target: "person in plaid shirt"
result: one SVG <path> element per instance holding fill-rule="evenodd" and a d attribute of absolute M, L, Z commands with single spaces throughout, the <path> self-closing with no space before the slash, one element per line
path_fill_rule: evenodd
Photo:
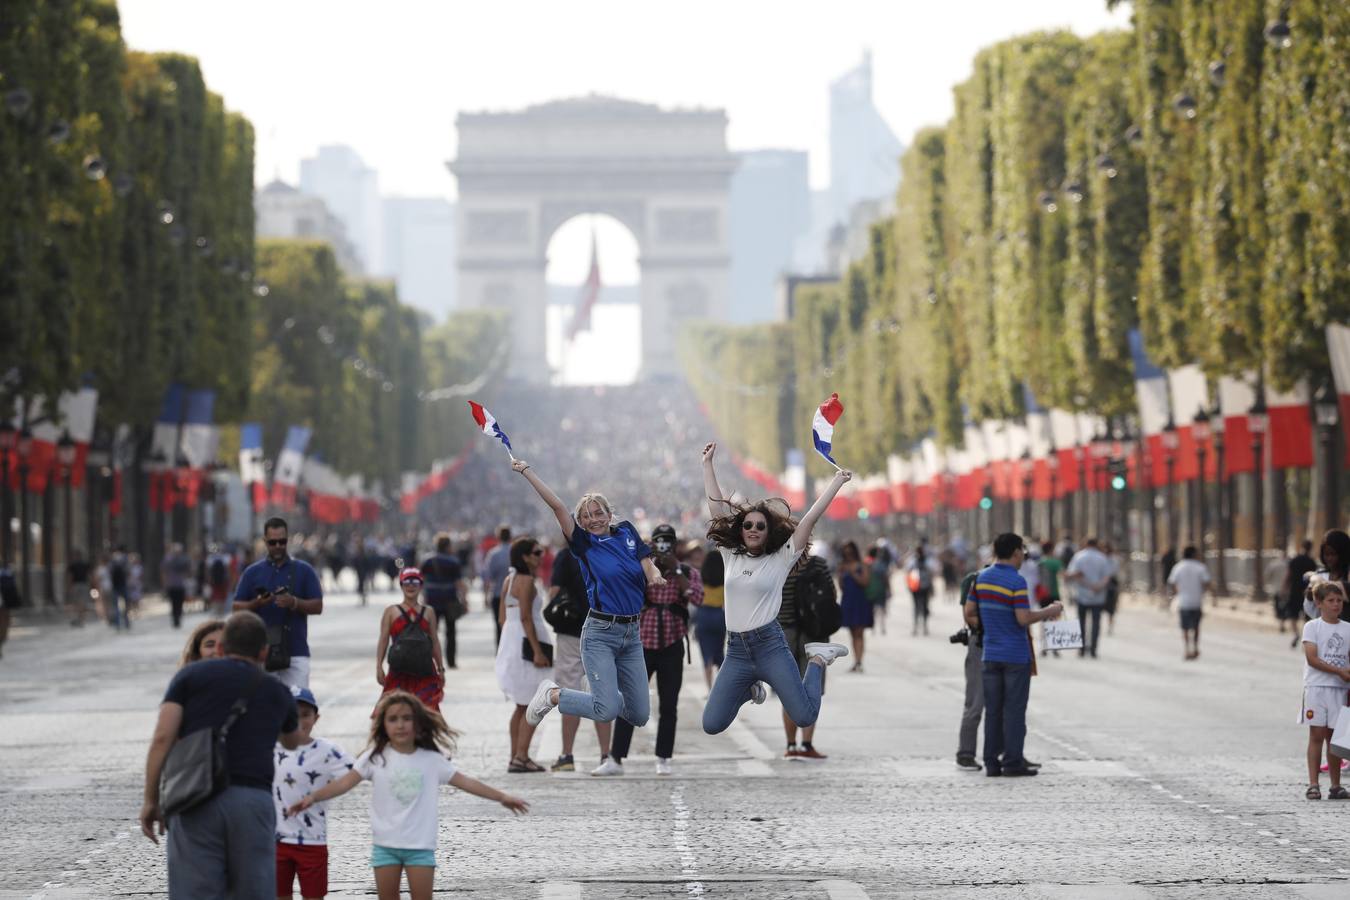
<path fill-rule="evenodd" d="M 676 530 L 666 523 L 654 528 L 651 540 L 656 566 L 666 580 L 664 585 L 649 585 L 639 621 L 640 634 L 648 674 L 656 676 L 658 695 L 658 725 L 656 743 L 656 771 L 658 775 L 670 775 L 675 737 L 678 701 L 686 655 L 690 605 L 701 605 L 703 598 L 703 586 L 699 571 L 675 560 Z M 622 769 L 622 763 L 628 754 L 634 729 L 632 725 L 621 717 L 615 721 L 610 761 L 612 765 Z"/>

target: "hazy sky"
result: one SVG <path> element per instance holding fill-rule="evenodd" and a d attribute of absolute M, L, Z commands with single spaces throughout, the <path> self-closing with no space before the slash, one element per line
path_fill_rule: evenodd
<path fill-rule="evenodd" d="M 951 86 L 966 77 L 978 49 L 1003 38 L 1041 28 L 1068 27 L 1081 34 L 1128 25 L 1128 4 L 1108 14 L 1104 0 L 843 0 L 809 3 L 786 0 L 690 0 L 662 3 L 607 0 L 484 2 L 422 0 L 119 0 L 126 40 L 133 49 L 181 51 L 199 58 L 209 85 L 258 129 L 257 180 L 298 180 L 298 161 L 325 143 L 348 143 L 378 172 L 384 194 L 454 196 L 454 181 L 443 164 L 454 155 L 454 117 L 461 111 L 512 109 L 547 100 L 596 92 L 672 106 L 721 107 L 729 113 L 729 143 L 734 150 L 772 147 L 809 149 L 815 186 L 827 181 L 827 92 L 829 81 L 856 64 L 866 46 L 873 50 L 876 102 L 903 142 L 919 127 L 944 121 L 951 114 Z"/>

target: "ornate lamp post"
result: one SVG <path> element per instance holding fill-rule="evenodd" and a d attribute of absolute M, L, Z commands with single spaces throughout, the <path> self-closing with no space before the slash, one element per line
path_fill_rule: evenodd
<path fill-rule="evenodd" d="M 1322 469 L 1323 475 L 1322 490 L 1324 503 L 1325 529 L 1340 528 L 1338 464 L 1336 457 L 1336 439 L 1335 429 L 1339 419 L 1338 397 L 1329 380 L 1323 382 L 1314 395 L 1314 408 L 1319 429 L 1319 439 L 1322 449 Z"/>
<path fill-rule="evenodd" d="M 0 563 L 8 563 L 11 558 L 11 506 L 9 464 L 10 455 L 16 448 L 18 433 L 9 421 L 0 421 L 0 527 Z"/>
<path fill-rule="evenodd" d="M 1019 461 L 1022 489 L 1022 507 L 1021 526 L 1023 535 L 1028 537 L 1033 530 L 1031 526 L 1032 504 L 1031 496 L 1034 465 L 1028 448 L 1023 454 Z"/>
<path fill-rule="evenodd" d="M 1057 453 L 1052 446 L 1047 461 L 1049 473 L 1049 499 L 1047 505 L 1047 531 L 1046 536 L 1052 543 L 1055 541 L 1056 511 L 1058 487 L 1058 477 L 1059 461 Z"/>
<path fill-rule="evenodd" d="M 19 432 L 16 443 L 16 450 L 18 458 L 18 467 L 20 502 L 19 538 L 20 546 L 21 580 L 23 595 L 26 603 L 31 601 L 30 543 L 27 474 L 28 476 L 28 459 L 31 452 L 33 439 L 30 431 L 25 427 Z"/>
<path fill-rule="evenodd" d="M 1203 407 L 1199 407 L 1192 421 L 1192 433 L 1196 442 L 1197 468 L 1196 539 L 1202 562 L 1207 564 L 1207 503 L 1205 473 L 1207 452 L 1206 447 L 1211 435 L 1208 415 Z"/>
<path fill-rule="evenodd" d="M 1231 544 L 1230 536 L 1231 520 L 1228 498 L 1229 479 L 1225 470 L 1224 449 L 1225 419 L 1217 402 L 1208 412 L 1209 427 L 1214 449 L 1216 466 L 1218 527 L 1216 533 L 1216 593 L 1222 595 L 1227 594 L 1228 589 L 1226 581 L 1226 550 Z"/>
<path fill-rule="evenodd" d="M 1263 389 L 1249 411 L 1248 423 L 1251 439 L 1254 468 L 1253 542 L 1254 549 L 1253 564 L 1253 599 L 1260 601 L 1266 599 L 1262 579 L 1262 553 L 1264 541 L 1264 441 L 1269 422 Z"/>
<path fill-rule="evenodd" d="M 1175 456 L 1179 442 L 1175 423 L 1170 413 L 1161 435 L 1166 475 L 1166 497 L 1167 507 L 1166 522 L 1168 547 L 1175 547 L 1177 543 L 1177 525 L 1175 483 Z"/>
<path fill-rule="evenodd" d="M 1105 540 L 1106 522 L 1106 502 L 1110 486 L 1105 484 L 1106 476 L 1113 445 L 1109 426 L 1104 425 L 1092 441 L 1093 473 L 1093 485 L 1096 493 L 1095 512 L 1093 529 L 1100 540 Z"/>
<path fill-rule="evenodd" d="M 64 504 L 63 508 L 64 542 L 64 559 L 67 566 L 71 563 L 73 552 L 73 524 L 72 489 L 73 474 L 76 457 L 76 446 L 68 431 L 64 431 L 57 445 L 57 459 L 64 476 Z"/>

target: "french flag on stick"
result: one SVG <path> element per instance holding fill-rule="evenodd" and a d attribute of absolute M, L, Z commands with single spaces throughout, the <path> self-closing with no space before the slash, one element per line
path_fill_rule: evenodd
<path fill-rule="evenodd" d="M 832 440 L 834 428 L 844 409 L 837 393 L 832 393 L 829 399 L 820 405 L 814 416 L 812 431 L 815 449 L 833 466 L 838 469 L 838 465 L 831 456 Z"/>
<path fill-rule="evenodd" d="M 514 459 L 510 442 L 506 434 L 502 431 L 494 417 L 481 405 L 473 401 L 467 401 L 471 409 L 472 414 L 475 421 L 484 434 L 496 438 L 505 446 L 510 456 Z"/>

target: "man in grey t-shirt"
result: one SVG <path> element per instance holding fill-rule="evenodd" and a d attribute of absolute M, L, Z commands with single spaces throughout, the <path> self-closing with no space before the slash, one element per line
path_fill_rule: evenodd
<path fill-rule="evenodd" d="M 501 599 L 500 595 L 501 589 L 510 568 L 511 531 L 509 527 L 503 526 L 498 529 L 498 543 L 485 558 L 482 576 L 484 592 L 492 611 L 496 637 L 495 643 L 500 644 L 502 627 L 500 623 L 499 610 Z"/>
<path fill-rule="evenodd" d="M 1101 616 L 1106 603 L 1107 586 L 1113 572 L 1113 563 L 1100 551 L 1096 538 L 1089 538 L 1082 549 L 1074 554 L 1065 573 L 1065 578 L 1073 585 L 1073 592 L 1085 645 L 1080 651 L 1080 657 L 1089 654 L 1096 659 L 1100 632 Z M 1089 638 L 1089 618 L 1091 629 Z"/>

